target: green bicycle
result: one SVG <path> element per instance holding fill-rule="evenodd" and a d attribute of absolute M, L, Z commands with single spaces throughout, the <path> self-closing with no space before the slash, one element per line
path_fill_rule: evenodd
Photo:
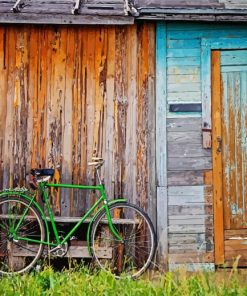
<path fill-rule="evenodd" d="M 49 250 L 45 253 L 54 256 L 63 257 L 68 253 L 70 246 L 70 241 L 74 234 L 86 219 L 88 220 L 87 237 L 87 249 L 93 261 L 101 268 L 105 270 L 109 270 L 118 278 L 122 273 L 133 278 L 137 278 L 148 268 L 154 257 L 156 246 L 156 237 L 152 223 L 146 213 L 138 207 L 129 203 L 124 199 L 108 200 L 99 174 L 99 170 L 104 162 L 102 158 L 94 158 L 92 163 L 88 164 L 95 167 L 99 184 L 95 186 L 49 183 L 48 181 L 54 174 L 54 169 L 32 169 L 30 174 L 31 178 L 29 185 L 34 189 L 34 193 L 25 189 L 6 190 L 0 193 L 0 275 L 6 275 L 16 273 L 24 273 L 35 267 L 41 256 L 45 254 L 44 249 Z M 79 220 L 64 237 L 60 237 L 49 201 L 48 189 L 53 187 L 58 188 L 69 188 L 87 190 L 94 190 L 99 192 L 99 198 L 85 214 Z M 38 192 L 41 194 L 47 214 L 35 200 Z M 53 238 L 50 242 L 51 232 L 53 234 Z"/>

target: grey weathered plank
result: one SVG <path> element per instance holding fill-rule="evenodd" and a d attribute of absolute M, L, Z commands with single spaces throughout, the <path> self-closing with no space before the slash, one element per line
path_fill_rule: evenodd
<path fill-rule="evenodd" d="M 171 157 L 169 158 L 168 159 L 168 170 L 175 171 L 184 171 L 188 170 L 189 171 L 193 169 L 196 170 L 208 170 L 212 169 L 212 158 L 210 157 L 197 157 L 183 158 Z"/>
<path fill-rule="evenodd" d="M 191 212 L 191 215 L 183 215 L 179 216 L 179 215 L 172 216 L 168 215 L 168 221 L 169 227 L 172 225 L 183 225 L 183 226 L 192 224 L 195 225 L 205 225 L 212 224 L 213 220 L 213 216 L 211 215 L 193 215 Z"/>
<path fill-rule="evenodd" d="M 180 144 L 168 143 L 168 158 L 174 157 L 178 158 L 193 157 L 211 157 L 211 150 L 207 149 L 203 149 L 201 144 L 192 144 L 188 142 L 183 145 Z"/>
<path fill-rule="evenodd" d="M 202 242 L 203 243 L 186 243 L 178 244 L 180 243 L 173 244 L 169 244 L 169 254 L 186 253 L 200 250 L 201 251 L 205 251 L 207 250 L 207 246 L 206 243 Z"/>
<path fill-rule="evenodd" d="M 191 131 L 187 132 L 182 131 L 184 132 L 178 131 L 180 132 L 168 132 L 168 143 L 172 142 L 174 143 L 178 143 L 182 144 L 183 143 L 200 144 L 201 142 L 202 136 L 201 132 L 195 132 Z"/>
<path fill-rule="evenodd" d="M 202 0 L 204 1 L 198 0 L 165 0 L 167 1 L 161 0 L 137 0 L 135 2 L 138 8 L 139 7 L 167 7 L 190 8 L 201 7 L 203 8 L 207 7 L 211 8 L 214 7 L 214 8 L 224 6 L 217 0 Z"/>
<path fill-rule="evenodd" d="M 213 208 L 211 204 L 194 204 L 196 205 L 191 205 L 169 206 L 168 209 L 168 214 L 169 216 L 184 215 L 192 215 L 190 214 L 197 215 L 212 215 L 213 213 Z"/>
<path fill-rule="evenodd" d="M 168 249 L 168 216 L 167 207 L 168 203 L 167 196 L 167 187 L 157 187 L 157 226 L 158 246 L 158 255 L 161 265 L 166 266 L 167 261 Z"/>
<path fill-rule="evenodd" d="M 200 225 L 189 224 L 187 225 L 170 225 L 169 228 L 169 233 L 185 233 L 183 234 L 192 233 L 190 234 L 197 233 L 205 233 L 211 231 L 213 231 L 213 224 L 209 225 L 202 224 Z"/>
<path fill-rule="evenodd" d="M 189 132 L 193 131 L 201 133 L 201 118 L 195 118 L 191 117 L 193 118 L 171 118 L 167 119 L 167 131 L 170 132 Z"/>
<path fill-rule="evenodd" d="M 168 236 L 169 241 L 169 245 L 176 244 L 185 244 L 201 243 L 206 241 L 206 239 L 208 239 L 212 240 L 212 235 L 211 238 L 208 234 L 204 233 L 188 234 L 179 234 L 169 233 Z"/>
<path fill-rule="evenodd" d="M 201 263 L 195 262 L 197 263 L 169 263 L 169 271 L 174 271 L 183 269 L 190 272 L 195 272 L 202 271 L 211 272 L 215 271 L 215 264 L 213 263 Z"/>
<path fill-rule="evenodd" d="M 212 187 L 210 186 L 171 186 L 169 187 L 168 188 L 168 205 L 182 205 L 201 204 L 205 204 L 212 203 Z"/>
<path fill-rule="evenodd" d="M 204 183 L 204 176 L 203 171 L 185 171 L 181 172 L 177 171 L 168 171 L 167 178 L 168 186 L 191 185 L 189 186 L 196 185 L 203 185 Z"/>
<path fill-rule="evenodd" d="M 108 16 L 86 15 L 73 15 L 51 14 L 38 14 L 34 13 L 30 14 L 19 13 L 15 14 L 10 12 L 10 13 L 3 12 L 2 14 L 0 10 L 0 23 L 16 23 L 39 24 L 94 24 L 109 25 L 116 24 L 120 25 L 133 24 L 134 22 L 134 18 L 129 16 Z"/>

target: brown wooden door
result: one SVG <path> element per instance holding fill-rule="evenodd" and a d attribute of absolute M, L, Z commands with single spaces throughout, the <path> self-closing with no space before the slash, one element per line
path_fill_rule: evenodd
<path fill-rule="evenodd" d="M 214 123 L 213 142 L 214 187 L 215 199 L 216 197 L 215 210 L 220 210 L 222 221 L 215 219 L 216 261 L 219 260 L 219 263 L 225 263 L 231 265 L 239 255 L 239 266 L 247 266 L 247 162 L 246 164 L 247 156 L 247 50 L 227 50 L 229 51 L 214 52 L 212 56 L 213 65 L 212 69 L 213 125 Z M 220 248 L 221 254 L 217 253 Z M 216 218 L 220 216 L 216 213 Z"/>

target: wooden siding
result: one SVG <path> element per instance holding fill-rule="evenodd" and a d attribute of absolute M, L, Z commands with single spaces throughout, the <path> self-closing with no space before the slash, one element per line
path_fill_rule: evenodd
<path fill-rule="evenodd" d="M 167 23 L 167 37 L 166 41 L 167 53 L 166 63 L 167 85 L 166 89 L 167 95 L 167 163 L 168 205 L 168 239 L 169 265 L 172 269 L 177 264 L 181 264 L 193 262 L 210 264 L 214 262 L 214 239 L 213 216 L 212 158 L 211 149 L 203 149 L 202 142 L 202 118 L 200 113 L 173 113 L 169 112 L 169 104 L 190 103 L 202 103 L 201 56 L 201 40 L 207 38 L 228 38 L 234 42 L 232 38 L 247 38 L 247 25 L 238 25 L 234 26 L 226 24 L 180 23 L 176 23 Z"/>
<path fill-rule="evenodd" d="M 60 27 L 0 26 L 0 188 L 26 185 L 25 177 L 31 167 L 49 167 L 53 165 L 60 165 L 55 177 L 58 181 L 65 182 L 93 184 L 95 175 L 86 165 L 93 155 L 105 158 L 105 164 L 102 174 L 110 198 L 122 196 L 140 205 L 148 211 L 154 222 L 156 213 L 154 153 L 155 145 L 154 135 L 155 131 L 154 68 L 155 53 L 154 48 L 154 24 L 140 24 L 136 26 L 116 27 Z M 79 192 L 64 191 L 52 192 L 55 215 L 76 216 L 84 212 L 93 197 Z"/>

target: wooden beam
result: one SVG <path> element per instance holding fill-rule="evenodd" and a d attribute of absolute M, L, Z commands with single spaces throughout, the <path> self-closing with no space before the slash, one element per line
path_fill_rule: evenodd
<path fill-rule="evenodd" d="M 74 246 L 73 245 L 69 247 L 68 251 L 64 257 L 75 258 L 90 258 L 92 257 L 89 251 L 87 246 L 84 242 L 80 242 L 83 244 Z M 38 251 L 39 245 L 33 245 L 29 244 L 31 245 L 26 245 L 25 248 L 19 247 L 16 245 L 14 245 L 13 256 L 14 257 L 31 257 L 36 255 L 36 251 Z M 96 252 L 98 257 L 101 258 L 111 259 L 112 257 L 112 248 L 108 247 L 107 248 L 103 247 L 98 247 Z M 45 249 L 44 253 L 47 253 L 47 249 Z"/>
<path fill-rule="evenodd" d="M 223 207 L 222 184 L 222 153 L 219 146 L 221 142 L 222 135 L 221 124 L 221 114 L 222 110 L 221 99 L 221 88 L 220 65 L 220 51 L 218 50 L 216 51 L 212 51 L 212 112 L 212 122 L 213 126 L 212 139 L 212 145 L 213 167 L 213 177 L 214 211 L 214 222 L 215 244 L 215 264 L 224 264 L 224 236 L 223 213 Z"/>
<path fill-rule="evenodd" d="M 14 24 L 12 23 L 27 24 L 61 24 L 66 25 L 66 24 L 70 25 L 74 24 L 83 25 L 125 25 L 134 23 L 134 18 L 130 16 L 109 16 L 87 15 L 57 14 L 53 14 L 25 13 L 2 13 L 0 16 L 0 23 L 9 23 Z"/>
<path fill-rule="evenodd" d="M 20 12 L 21 9 L 24 4 L 24 1 L 26 0 L 16 0 L 16 2 L 13 7 L 12 10 L 15 14 L 16 13 Z"/>

